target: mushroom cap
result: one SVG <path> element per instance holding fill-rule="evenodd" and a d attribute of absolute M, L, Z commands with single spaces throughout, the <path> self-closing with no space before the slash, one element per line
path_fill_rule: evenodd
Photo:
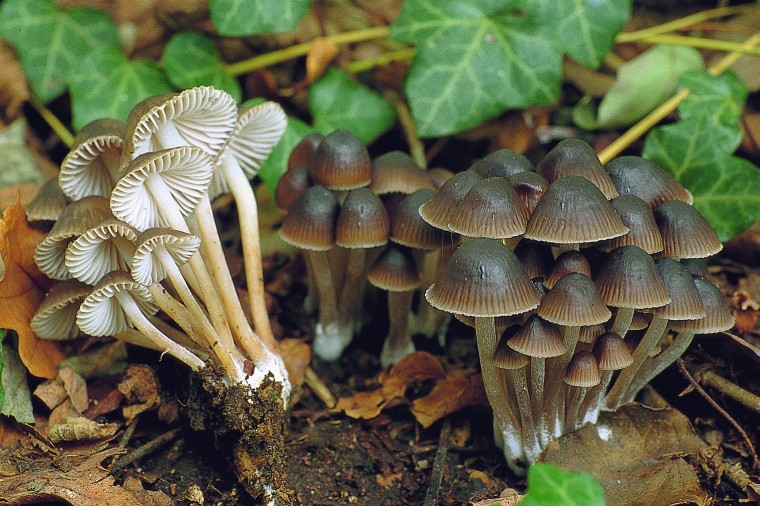
<path fill-rule="evenodd" d="M 69 201 L 60 189 L 57 178 L 52 178 L 44 183 L 33 200 L 29 204 L 25 206 L 25 212 L 28 221 L 57 221 Z"/>
<path fill-rule="evenodd" d="M 506 179 L 501 177 L 489 177 L 476 182 L 456 207 L 447 228 L 466 237 L 485 237 L 495 239 L 503 239 L 517 236 L 523 234 L 530 214 Z"/>
<path fill-rule="evenodd" d="M 566 347 L 563 341 L 563 333 L 559 326 L 541 318 L 535 314 L 530 316 L 524 325 L 511 337 L 507 343 L 509 347 L 518 352 L 529 357 L 545 358 L 557 357 L 565 353 Z"/>
<path fill-rule="evenodd" d="M 426 250 L 433 250 L 442 247 L 447 239 L 446 234 L 442 230 L 432 226 L 423 220 L 419 213 L 419 207 L 425 202 L 431 198 L 434 192 L 429 189 L 420 189 L 402 199 L 391 214 L 391 222 L 389 239 L 394 242 L 408 247 Z"/>
<path fill-rule="evenodd" d="M 113 217 L 108 217 L 86 231 L 70 244 L 67 248 L 65 256 L 65 264 L 71 275 L 75 278 L 89 285 L 93 285 L 107 273 L 116 270 L 127 270 L 129 261 L 125 259 L 116 241 L 122 240 L 122 246 L 133 250 L 137 232 L 133 227 Z"/>
<path fill-rule="evenodd" d="M 583 350 L 575 353 L 568 364 L 564 375 L 563 382 L 571 386 L 586 388 L 594 386 L 600 383 L 601 379 L 599 368 L 593 354 L 588 351 Z"/>
<path fill-rule="evenodd" d="M 357 137 L 345 130 L 338 129 L 325 137 L 319 145 L 308 164 L 310 178 L 316 184 L 320 184 L 332 190 L 348 190 L 369 185 L 372 174 L 370 157 L 365 147 Z"/>
<path fill-rule="evenodd" d="M 605 324 L 596 324 L 594 325 L 580 326 L 579 332 L 579 336 L 578 341 L 583 343 L 587 343 L 591 344 L 595 342 L 596 339 L 606 331 Z"/>
<path fill-rule="evenodd" d="M 635 331 L 638 330 L 643 330 L 647 328 L 651 322 L 651 313 L 645 313 L 643 308 L 642 310 L 636 310 L 633 315 L 631 323 L 629 326 L 629 330 Z"/>
<path fill-rule="evenodd" d="M 469 169 L 478 173 L 484 178 L 496 177 L 507 178 L 516 174 L 535 170 L 532 164 L 527 158 L 521 154 L 506 148 L 501 148 L 489 154 L 483 158 L 473 163 Z"/>
<path fill-rule="evenodd" d="M 515 328 L 519 328 L 522 320 L 522 315 L 512 315 L 510 316 L 498 316 L 494 318 L 494 322 L 497 334 L 503 332 L 510 327 L 514 326 Z M 458 321 L 467 326 L 474 329 L 475 325 L 475 317 L 458 313 L 454 313 L 454 316 Z"/>
<path fill-rule="evenodd" d="M 322 185 L 314 185 L 305 190 L 290 208 L 282 223 L 279 233 L 280 237 L 288 243 L 301 249 L 319 251 L 326 251 L 335 245 L 336 233 L 335 229 L 340 208 L 338 201 L 334 194 Z"/>
<path fill-rule="evenodd" d="M 610 202 L 620 216 L 622 221 L 629 230 L 627 234 L 604 241 L 599 245 L 600 249 L 607 252 L 619 247 L 632 244 L 640 247 L 650 254 L 658 253 L 663 250 L 663 240 L 650 207 L 640 198 L 632 194 L 625 194 L 614 199 Z"/>
<path fill-rule="evenodd" d="M 529 211 L 531 215 L 541 198 L 549 186 L 549 182 L 545 178 L 534 172 L 529 172 L 525 171 L 512 175 L 508 179 L 518 197 Z"/>
<path fill-rule="evenodd" d="M 188 145 L 203 149 L 213 160 L 223 146 L 234 127 L 237 119 L 237 105 L 228 93 L 209 86 L 200 86 L 176 94 L 160 95 L 151 97 L 136 105 L 130 113 L 127 122 L 125 142 L 122 157 L 122 165 L 143 154 L 159 150 Z"/>
<path fill-rule="evenodd" d="M 543 318 L 558 325 L 573 326 L 581 326 L 598 324 L 607 322 L 611 317 L 611 313 L 605 304 L 594 283 L 588 276 L 577 272 L 570 272 L 561 278 L 543 298 L 537 313 Z"/>
<path fill-rule="evenodd" d="M 531 278 L 546 278 L 551 270 L 554 259 L 550 246 L 545 243 L 537 242 L 529 240 L 521 240 L 519 244 L 514 248 L 514 252 Z"/>
<path fill-rule="evenodd" d="M 549 274 L 544 281 L 546 288 L 550 289 L 565 275 L 571 272 L 576 272 L 584 274 L 586 276 L 591 277 L 591 268 L 588 260 L 583 253 L 576 250 L 569 250 L 564 252 L 557 257 Z"/>
<path fill-rule="evenodd" d="M 711 256 L 719 252 L 723 247 L 715 232 L 709 224 L 695 208 L 688 204 L 679 200 L 674 200 L 663 203 L 654 209 L 654 217 L 663 239 L 663 246 L 662 255 L 671 258 L 702 258 Z"/>
<path fill-rule="evenodd" d="M 599 292 L 608 306 L 641 309 L 657 307 L 670 303 L 671 299 L 652 259 L 643 249 L 633 245 L 629 245 L 617 249 L 608 254 L 605 260 L 597 270 L 594 278 Z"/>
<path fill-rule="evenodd" d="M 477 172 L 466 170 L 455 175 L 446 181 L 430 199 L 419 207 L 419 213 L 426 222 L 435 227 L 447 231 L 449 230 L 448 226 L 454 215 L 456 207 L 475 183 L 483 179 Z"/>
<path fill-rule="evenodd" d="M 248 179 L 252 179 L 258 174 L 259 170 L 281 138 L 287 125 L 287 117 L 281 106 L 274 102 L 265 102 L 254 106 L 240 109 L 238 113 L 237 121 L 226 142 L 214 160 L 216 166 L 229 163 L 238 165 Z M 226 178 L 216 169 L 208 190 L 210 200 L 222 194 L 231 192 Z"/>
<path fill-rule="evenodd" d="M 370 248 L 387 244 L 390 227 L 390 218 L 380 198 L 367 187 L 349 190 L 340 209 L 336 225 L 336 245 L 346 248 Z"/>
<path fill-rule="evenodd" d="M 420 279 L 415 261 L 411 253 L 408 249 L 403 247 L 388 246 L 373 263 L 367 274 L 367 280 L 374 286 L 383 290 L 394 292 L 402 292 L 414 290 L 418 288 L 420 284 Z"/>
<path fill-rule="evenodd" d="M 724 297 L 719 288 L 706 278 L 699 276 L 693 276 L 694 282 L 701 297 L 706 314 L 704 318 L 696 320 L 688 320 L 672 321 L 668 324 L 670 329 L 676 331 L 692 332 L 702 334 L 717 333 L 726 331 L 733 327 L 735 323 L 735 319 L 727 307 Z"/>
<path fill-rule="evenodd" d="M 307 166 L 311 158 L 324 137 L 323 135 L 317 132 L 312 132 L 303 137 L 293 149 L 288 160 L 287 171 L 299 166 Z"/>
<path fill-rule="evenodd" d="M 525 237 L 541 241 L 560 244 L 568 244 L 593 242 L 619 236 L 629 232 L 617 213 L 598 188 L 585 178 L 578 176 L 569 176 L 553 181 L 538 203 L 528 222 Z"/>
<path fill-rule="evenodd" d="M 168 222 L 160 213 L 154 196 L 149 188 L 151 178 L 159 178 L 168 188 L 175 203 L 162 203 L 166 205 L 175 204 L 183 216 L 191 214 L 201 200 L 206 197 L 206 192 L 213 173 L 213 165 L 210 156 L 202 149 L 190 146 L 181 146 L 175 148 L 167 149 L 140 155 L 129 164 L 126 174 L 119 180 L 111 195 L 111 210 L 116 217 L 141 231 L 147 228 L 169 226 Z"/>
<path fill-rule="evenodd" d="M 165 268 L 154 256 L 155 249 L 163 246 L 178 266 L 186 264 L 199 248 L 201 241 L 199 237 L 183 232 L 168 228 L 150 228 L 136 237 L 136 247 L 131 264 L 131 275 L 135 281 L 146 286 L 160 282 L 167 276 Z"/>
<path fill-rule="evenodd" d="M 633 362 L 633 358 L 630 351 L 624 341 L 619 334 L 612 332 L 606 332 L 598 337 L 595 342 L 592 351 L 597 361 L 600 370 L 620 370 L 630 366 Z"/>
<path fill-rule="evenodd" d="M 513 370 L 520 369 L 526 366 L 530 363 L 530 357 L 517 352 L 507 344 L 512 337 L 520 328 L 517 324 L 505 330 L 502 334 L 498 342 L 492 358 L 494 366 L 503 369 Z"/>
<path fill-rule="evenodd" d="M 305 189 L 312 185 L 309 177 L 308 168 L 305 166 L 294 166 L 286 171 L 279 179 L 275 192 L 275 201 L 278 207 L 285 210 L 288 210 Z"/>
<path fill-rule="evenodd" d="M 115 296 L 118 293 L 128 292 L 143 312 L 148 315 L 156 314 L 158 307 L 153 303 L 152 296 L 146 287 L 134 281 L 129 274 L 123 271 L 114 271 L 105 275 L 92 290 L 82 303 L 77 313 L 76 321 L 81 330 L 86 334 L 94 336 L 108 336 L 129 329 L 132 325 Z"/>
<path fill-rule="evenodd" d="M 704 318 L 706 315 L 700 295 L 690 273 L 681 263 L 672 259 L 662 258 L 655 261 L 658 271 L 672 300 L 669 304 L 659 307 L 646 310 L 664 319 L 673 320 L 694 320 Z"/>
<path fill-rule="evenodd" d="M 558 143 L 544 158 L 536 168 L 536 172 L 550 182 L 569 176 L 581 176 L 593 183 L 604 195 L 609 200 L 618 196 L 618 192 L 613 182 L 607 174 L 592 147 L 587 143 L 579 139 L 566 139 Z"/>
<path fill-rule="evenodd" d="M 76 324 L 76 313 L 82 300 L 90 293 L 91 287 L 75 279 L 69 279 L 53 285 L 33 316 L 30 325 L 35 334 L 41 338 L 53 340 L 65 340 L 74 339 L 82 335 Z"/>
<path fill-rule="evenodd" d="M 95 195 L 108 198 L 119 176 L 119 170 L 126 126 L 124 122 L 112 119 L 99 119 L 85 125 L 76 136 L 72 148 L 61 163 L 58 179 L 61 190 L 67 197 L 73 200 L 78 200 L 86 196 Z"/>
<path fill-rule="evenodd" d="M 427 171 L 429 177 L 434 186 L 434 190 L 439 190 L 444 183 L 450 179 L 455 175 L 451 170 L 441 167 L 434 167 Z"/>
<path fill-rule="evenodd" d="M 458 247 L 443 269 L 435 283 L 426 291 L 425 296 L 431 305 L 444 311 L 479 317 L 507 316 L 526 312 L 538 306 L 540 299 L 539 295 L 531 280 L 511 250 L 498 241 L 491 239 L 477 238 L 466 242 Z"/>
<path fill-rule="evenodd" d="M 680 200 L 690 204 L 694 201 L 692 195 L 669 174 L 652 162 L 638 156 L 622 156 L 614 159 L 606 165 L 605 169 L 615 185 L 620 195 L 633 194 L 639 197 L 653 209 L 664 202 L 672 200 Z"/>
<path fill-rule="evenodd" d="M 435 190 L 435 187 L 425 171 L 417 165 L 409 155 L 401 151 L 391 151 L 380 156 L 372 161 L 372 180 L 369 186 L 370 190 L 379 195 L 397 192 L 409 195 L 421 189 Z"/>
<path fill-rule="evenodd" d="M 62 280 L 69 279 L 71 275 L 65 265 L 65 255 L 68 245 L 80 235 L 100 221 L 111 215 L 111 211 L 107 199 L 97 196 L 89 196 L 70 204 L 65 208 L 47 236 L 36 247 L 34 257 L 35 262 L 41 271 L 52 279 Z"/>

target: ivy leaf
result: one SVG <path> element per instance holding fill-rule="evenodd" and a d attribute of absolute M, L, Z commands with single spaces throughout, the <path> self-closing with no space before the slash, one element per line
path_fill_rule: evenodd
<path fill-rule="evenodd" d="M 312 0 L 209 0 L 209 7 L 212 20 L 220 35 L 229 36 L 242 36 L 265 33 L 280 33 L 294 29 L 309 9 Z"/>
<path fill-rule="evenodd" d="M 544 506 L 553 505 L 574 506 L 605 506 L 604 492 L 601 486 L 591 475 L 581 472 L 564 471 L 548 463 L 536 463 L 529 468 L 527 477 L 528 487 L 525 496 L 517 505 L 522 506 Z"/>
<path fill-rule="evenodd" d="M 416 45 L 417 51 L 412 65 L 406 77 L 405 88 L 418 131 L 423 136 L 442 136 L 470 128 L 509 109 L 551 102 L 557 98 L 561 77 L 561 51 L 551 32 L 533 19 L 522 15 L 514 10 L 515 5 L 510 1 L 487 0 L 460 2 L 453 0 L 419 0 L 404 2 L 401 13 L 392 25 L 390 35 L 395 40 Z"/>
<path fill-rule="evenodd" d="M 264 164 L 259 171 L 258 175 L 267 186 L 273 194 L 280 178 L 287 168 L 287 162 L 292 150 L 305 136 L 314 131 L 312 127 L 297 118 L 292 117 L 288 117 L 287 125 L 282 137 L 272 151 Z"/>
<path fill-rule="evenodd" d="M 76 130 L 93 120 L 104 117 L 125 120 L 133 106 L 144 99 L 154 95 L 173 92 L 173 88 L 164 74 L 154 62 L 147 60 L 128 60 L 120 51 L 110 48 L 90 54 L 83 61 L 83 68 L 88 69 L 70 78 L 69 84 L 72 100 L 73 123 Z"/>
<path fill-rule="evenodd" d="M 224 71 L 219 50 L 212 39 L 201 33 L 187 30 L 180 32 L 173 36 L 164 49 L 162 60 L 167 77 L 174 87 L 180 89 L 187 89 L 203 85 L 209 85 L 226 91 L 234 98 L 236 102 L 240 102 L 242 95 L 241 87 L 238 81 Z"/>
<path fill-rule="evenodd" d="M 6 0 L 0 8 L 0 36 L 13 45 L 35 96 L 44 102 L 48 102 L 65 93 L 67 78 L 84 71 L 83 58 L 90 52 L 110 47 L 118 47 L 116 24 L 105 12 L 88 8 L 72 8 L 65 11 L 60 11 L 52 0 Z"/>
<path fill-rule="evenodd" d="M 348 130 L 365 143 L 370 143 L 391 128 L 395 122 L 396 115 L 394 107 L 377 93 L 369 88 L 353 80 L 344 73 L 335 69 L 330 69 L 310 87 L 308 101 L 310 111 L 314 119 L 314 129 L 326 134 L 340 128 Z"/>
<path fill-rule="evenodd" d="M 748 227 L 760 217 L 760 169 L 746 160 L 732 156 L 741 141 L 742 133 L 740 117 L 746 90 L 741 88 L 738 79 L 732 74 L 713 77 L 706 73 L 686 75 L 681 84 L 689 83 L 690 95 L 679 108 L 683 118 L 676 123 L 653 129 L 646 139 L 642 156 L 656 163 L 669 172 L 694 195 L 694 205 L 713 227 L 722 241 L 726 241 Z"/>
<path fill-rule="evenodd" d="M 549 27 L 559 40 L 566 53 L 577 61 L 589 67 L 597 68 L 613 45 L 615 36 L 623 27 L 631 15 L 631 0 L 546 0 L 534 1 L 525 4 L 526 9 L 535 13 L 538 18 Z"/>

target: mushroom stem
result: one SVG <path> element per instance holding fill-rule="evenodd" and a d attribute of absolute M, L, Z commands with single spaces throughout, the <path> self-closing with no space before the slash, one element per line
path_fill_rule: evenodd
<path fill-rule="evenodd" d="M 338 299 L 338 306 L 339 310 L 342 314 L 342 318 L 349 320 L 352 328 L 358 333 L 362 325 L 360 319 L 361 313 L 359 309 L 363 299 L 362 294 L 365 288 L 366 282 L 365 262 L 367 249 L 363 248 L 351 248 L 348 252 L 348 259 L 346 265 L 344 278 Z"/>
<path fill-rule="evenodd" d="M 623 339 L 628 331 L 634 315 L 634 309 L 632 308 L 618 307 L 612 326 L 608 331 L 619 334 Z"/>
<path fill-rule="evenodd" d="M 441 257 L 441 250 L 432 250 L 434 251 L 423 252 L 422 268 L 420 272 L 421 284 L 419 306 L 416 315 L 413 316 L 412 323 L 413 333 L 420 333 L 429 337 L 433 337 L 445 328 L 444 322 L 447 321 L 448 313 L 437 309 L 428 302 L 424 296 L 424 291 L 432 284 L 433 284 L 438 273 Z"/>
<path fill-rule="evenodd" d="M 545 365 L 546 358 L 536 357 L 530 357 L 530 379 L 532 412 L 532 416 L 536 423 L 536 429 L 540 440 L 543 444 L 547 427 L 546 412 L 543 405 L 544 399 Z"/>
<path fill-rule="evenodd" d="M 601 378 L 600 383 L 590 388 L 586 394 L 578 413 L 582 414 L 584 421 L 588 421 L 588 413 L 592 410 L 598 412 L 604 405 L 604 399 L 606 390 L 610 383 L 614 374 L 615 370 L 602 370 L 601 373 Z"/>
<path fill-rule="evenodd" d="M 628 402 L 632 401 L 640 390 L 684 354 L 693 340 L 695 333 L 693 332 L 683 331 L 678 333 L 670 345 L 664 350 L 656 356 L 647 358 L 634 377 L 627 389 L 624 401 Z"/>
<path fill-rule="evenodd" d="M 196 371 L 204 367 L 205 363 L 199 358 L 185 348 L 174 342 L 156 328 L 144 315 L 134 300 L 129 294 L 122 292 L 116 292 L 114 295 L 130 320 L 137 329 L 158 346 L 160 350 L 176 358 L 187 365 L 193 370 Z"/>
<path fill-rule="evenodd" d="M 389 291 L 388 296 L 389 331 L 385 339 L 380 356 L 380 362 L 382 367 L 386 367 L 396 363 L 409 354 L 414 353 L 415 347 L 411 339 L 408 326 L 411 307 L 414 295 L 414 290 L 397 292 Z"/>
<path fill-rule="evenodd" d="M 544 401 L 544 406 L 545 416 L 549 423 L 558 423 L 561 427 L 564 417 L 561 413 L 562 408 L 564 405 L 564 394 L 563 381 L 564 373 L 575 351 L 576 346 L 578 342 L 580 330 L 580 326 L 566 326 L 564 329 L 563 339 L 566 352 L 558 357 L 549 360 L 549 369 L 548 380 L 544 390 L 547 394 Z M 552 433 L 552 428 L 547 426 L 548 431 Z"/>
<path fill-rule="evenodd" d="M 589 389 L 588 387 L 570 387 L 571 390 L 567 404 L 565 419 L 565 430 L 570 431 L 574 430 L 580 425 L 579 412 L 580 407 L 584 400 Z"/>
<path fill-rule="evenodd" d="M 337 299 L 334 288 L 328 256 L 326 251 L 304 251 L 305 257 L 314 276 L 319 300 L 319 321 L 315 330 L 315 335 L 313 346 L 314 353 L 324 360 L 329 361 L 337 360 L 350 342 L 352 335 L 351 325 L 341 321 L 338 310 Z"/>
<path fill-rule="evenodd" d="M 668 320 L 653 314 L 652 320 L 645 334 L 632 354 L 633 360 L 632 365 L 622 370 L 606 397 L 606 404 L 609 409 L 614 409 L 618 407 L 622 404 L 625 394 L 639 369 L 650 352 L 663 336 L 667 329 Z"/>

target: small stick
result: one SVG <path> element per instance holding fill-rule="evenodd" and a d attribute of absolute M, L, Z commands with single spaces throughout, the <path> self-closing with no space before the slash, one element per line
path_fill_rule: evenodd
<path fill-rule="evenodd" d="M 323 403 L 328 409 L 333 409 L 337 403 L 336 399 L 329 389 L 310 366 L 305 370 L 304 382 Z"/>
<path fill-rule="evenodd" d="M 711 370 L 699 373 L 695 376 L 702 384 L 720 392 L 741 404 L 747 408 L 757 413 L 760 413 L 760 397 L 744 389 L 719 375 Z"/>
<path fill-rule="evenodd" d="M 172 441 L 180 434 L 182 428 L 176 428 L 157 437 L 145 444 L 129 452 L 114 462 L 106 476 L 109 476 L 128 466 L 132 462 L 142 458 Z"/>
<path fill-rule="evenodd" d="M 435 506 L 439 504 L 438 498 L 440 487 L 443 478 L 451 428 L 450 420 L 446 417 L 443 421 L 438 444 L 438 449 L 435 457 L 429 484 L 424 502 L 424 506 Z"/>

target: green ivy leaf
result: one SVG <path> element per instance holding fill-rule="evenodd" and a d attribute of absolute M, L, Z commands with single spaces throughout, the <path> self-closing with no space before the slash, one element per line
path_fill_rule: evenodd
<path fill-rule="evenodd" d="M 726 241 L 748 227 L 760 217 L 760 168 L 743 159 L 732 156 L 741 141 L 742 132 L 740 117 L 746 90 L 735 75 L 728 73 L 718 77 L 713 77 L 706 73 L 684 75 L 683 85 L 689 84 L 690 96 L 678 107 L 683 119 L 673 124 L 659 127 L 652 130 L 646 139 L 642 156 L 656 163 L 669 172 L 694 195 L 694 205 L 713 227 L 722 241 Z"/>
<path fill-rule="evenodd" d="M 287 126 L 281 139 L 272 151 L 264 164 L 259 171 L 258 175 L 267 186 L 273 194 L 275 191 L 278 181 L 287 168 L 287 162 L 292 150 L 305 136 L 314 131 L 312 127 L 297 118 L 292 117 L 288 117 Z"/>
<path fill-rule="evenodd" d="M 192 31 L 182 31 L 173 36 L 164 49 L 162 61 L 167 77 L 174 87 L 180 89 L 186 89 L 204 85 L 209 85 L 226 91 L 234 98 L 236 102 L 240 102 L 242 95 L 241 87 L 238 81 L 224 71 L 219 50 L 212 39 L 201 33 Z"/>
<path fill-rule="evenodd" d="M 597 68 L 613 45 L 615 37 L 631 16 L 632 0 L 534 0 L 525 3 L 525 8 L 534 13 L 541 21 L 547 25 L 559 40 L 566 53 L 579 62 L 589 67 Z"/>
<path fill-rule="evenodd" d="M 581 472 L 564 471 L 548 463 L 536 463 L 529 468 L 527 477 L 528 487 L 525 496 L 517 505 L 522 506 L 605 506 L 604 492 L 601 486 L 591 475 Z"/>
<path fill-rule="evenodd" d="M 65 11 L 59 10 L 52 0 L 6 0 L 0 7 L 0 36 L 14 46 L 23 69 L 35 96 L 44 102 L 48 102 L 65 93 L 67 78 L 87 71 L 83 66 L 83 58 L 90 52 L 118 46 L 116 24 L 105 12 L 88 8 L 72 8 Z"/>
<path fill-rule="evenodd" d="M 689 72 L 703 69 L 704 65 L 701 55 L 696 49 L 687 46 L 659 45 L 651 48 L 620 67 L 615 82 L 599 104 L 598 111 L 594 111 L 594 104 L 589 100 L 583 100 L 573 111 L 573 121 L 582 128 L 589 130 L 601 128 L 616 128 L 633 124 L 671 96 L 676 92 L 681 76 Z"/>
<path fill-rule="evenodd" d="M 395 122 L 396 115 L 394 107 L 377 93 L 369 88 L 353 80 L 344 73 L 335 69 L 331 69 L 310 86 L 308 99 L 309 109 L 313 117 L 315 130 L 327 134 L 338 128 L 348 130 L 365 143 L 369 143 L 390 129 Z"/>
<path fill-rule="evenodd" d="M 147 60 L 129 60 L 118 50 L 112 48 L 90 54 L 83 61 L 83 66 L 86 70 L 70 78 L 69 84 L 72 100 L 73 123 L 76 130 L 93 120 L 104 117 L 125 120 L 133 106 L 144 99 L 157 94 L 170 93 L 174 90 L 164 74 L 154 62 Z"/>
<path fill-rule="evenodd" d="M 280 33 L 294 29 L 309 9 L 311 0 L 209 0 L 209 7 L 212 20 L 220 35 L 231 36 L 242 36 L 265 33 Z"/>
<path fill-rule="evenodd" d="M 515 11 L 515 2 L 492 0 L 461 2 L 454 0 L 418 0 L 404 2 L 402 11 L 391 27 L 391 37 L 399 41 L 416 45 L 417 53 L 406 78 L 405 88 L 418 131 L 423 136 L 442 136 L 470 128 L 509 109 L 551 102 L 557 98 L 561 77 L 561 51 L 552 33 L 534 20 Z"/>

